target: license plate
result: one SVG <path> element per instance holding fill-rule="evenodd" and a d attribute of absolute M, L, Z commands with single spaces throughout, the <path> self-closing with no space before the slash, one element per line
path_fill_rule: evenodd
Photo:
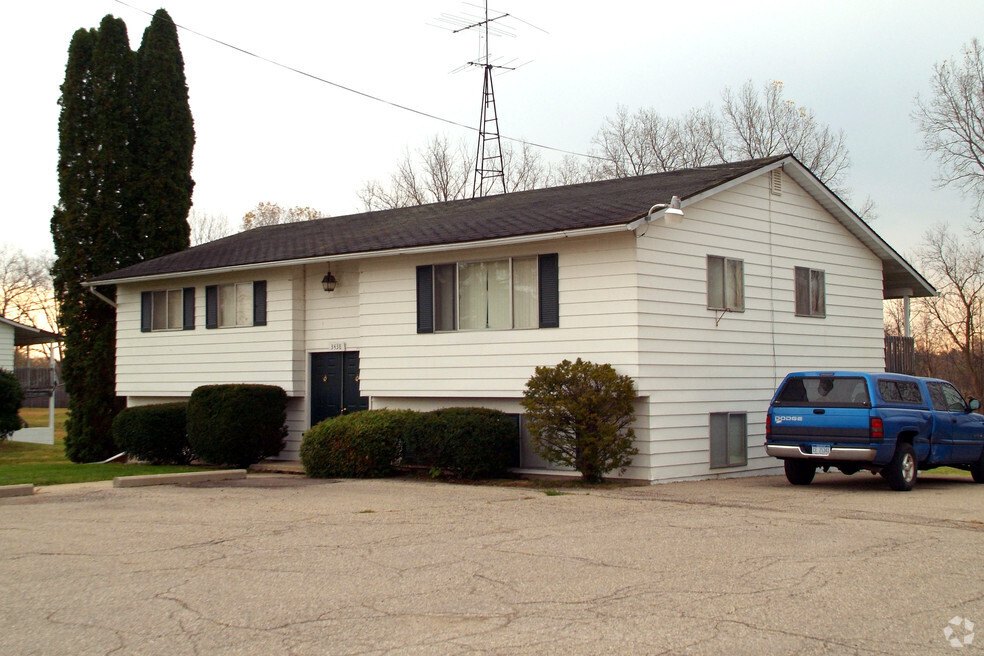
<path fill-rule="evenodd" d="M 811 454 L 817 456 L 829 456 L 831 449 L 831 445 L 827 444 L 821 445 L 812 445 L 811 450 Z"/>

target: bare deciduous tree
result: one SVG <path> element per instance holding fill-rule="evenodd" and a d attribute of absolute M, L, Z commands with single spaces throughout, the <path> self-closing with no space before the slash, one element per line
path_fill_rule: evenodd
<path fill-rule="evenodd" d="M 282 208 L 279 204 L 271 202 L 259 202 L 257 207 L 245 214 L 242 221 L 242 229 L 247 230 L 258 227 L 298 222 L 321 218 L 328 216 L 311 207 L 300 207 Z"/>
<path fill-rule="evenodd" d="M 631 115 L 625 107 L 619 107 L 614 117 L 609 118 L 593 140 L 594 154 L 604 160 L 600 167 L 607 177 L 628 176 L 792 153 L 816 174 L 821 181 L 840 193 L 844 175 L 850 164 L 845 134 L 817 121 L 813 111 L 784 98 L 782 82 L 771 82 L 758 91 L 749 80 L 736 91 L 726 88 L 722 95 L 723 100 L 719 114 L 710 106 L 696 108 L 679 118 L 665 117 L 650 109 L 641 109 Z"/>
<path fill-rule="evenodd" d="M 508 142 L 502 144 L 507 191 L 515 191 L 619 177 L 626 177 L 773 155 L 789 152 L 795 155 L 826 184 L 843 196 L 842 179 L 850 163 L 844 134 L 818 122 L 813 112 L 784 98 L 782 83 L 771 82 L 758 91 L 749 80 L 736 93 L 726 88 L 719 113 L 711 105 L 695 108 L 680 117 L 666 117 L 651 109 L 640 109 L 633 113 L 621 105 L 592 139 L 593 149 L 586 162 L 567 155 L 558 164 L 544 163 L 533 145 L 521 141 L 518 147 Z M 358 196 L 368 211 L 466 198 L 469 192 L 475 164 L 463 142 L 452 144 L 446 137 L 434 136 L 426 146 L 412 154 L 407 152 L 387 184 L 374 180 L 365 183 Z"/>
<path fill-rule="evenodd" d="M 974 38 L 969 46 L 965 46 L 962 60 L 946 60 L 934 66 L 929 100 L 916 97 L 916 107 L 913 116 L 923 136 L 923 148 L 936 159 L 939 166 L 938 185 L 952 186 L 976 198 L 978 219 L 984 221 L 984 120 L 984 45 Z"/>
<path fill-rule="evenodd" d="M 472 177 L 474 173 L 474 153 L 470 152 L 463 141 L 453 142 L 444 136 L 435 135 L 424 146 L 413 153 L 407 151 L 398 165 L 387 186 L 376 180 L 365 183 L 358 195 L 365 209 L 371 211 L 462 199 L 470 195 Z M 502 147 L 507 191 L 519 191 L 549 186 L 552 180 L 552 172 L 531 145 L 523 142 L 518 148 L 506 143 Z"/>
<path fill-rule="evenodd" d="M 606 177 L 601 172 L 600 167 L 585 165 L 581 159 L 572 155 L 565 155 L 557 165 L 550 167 L 550 173 L 549 180 L 556 185 L 571 185 L 598 180 Z"/>
<path fill-rule="evenodd" d="M 938 353 L 957 352 L 960 357 L 959 368 L 965 381 L 964 389 L 979 398 L 984 392 L 984 247 L 978 239 L 964 239 L 954 234 L 945 226 L 938 226 L 927 233 L 917 255 L 920 266 L 939 291 L 938 296 L 919 299 L 919 307 L 931 321 L 927 336 L 932 348 Z"/>
<path fill-rule="evenodd" d="M 43 252 L 35 255 L 29 255 L 21 250 L 6 244 L 0 246 L 0 315 L 26 325 L 47 328 L 56 324 L 47 320 L 53 308 L 52 291 L 52 284 L 49 272 L 53 259 L 50 253 Z"/>
<path fill-rule="evenodd" d="M 190 245 L 195 246 L 228 236 L 233 233 L 228 217 L 224 214 L 211 214 L 192 208 L 188 216 L 188 221 L 190 228 Z"/>
<path fill-rule="evenodd" d="M 47 251 L 32 255 L 4 243 L 0 248 L 0 316 L 27 325 L 54 332 L 58 332 L 58 318 L 51 277 L 49 272 L 54 260 L 53 256 Z M 49 344 L 41 347 L 47 353 L 51 353 Z"/>

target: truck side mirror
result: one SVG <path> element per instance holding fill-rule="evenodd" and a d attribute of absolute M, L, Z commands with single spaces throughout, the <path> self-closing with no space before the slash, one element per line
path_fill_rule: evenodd
<path fill-rule="evenodd" d="M 968 403 L 968 407 L 971 412 L 976 411 L 981 408 L 981 401 L 975 398 L 971 398 Z"/>

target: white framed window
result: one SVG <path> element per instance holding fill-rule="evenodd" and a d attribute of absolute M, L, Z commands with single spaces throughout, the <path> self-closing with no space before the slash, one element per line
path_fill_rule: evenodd
<path fill-rule="evenodd" d="M 541 297 L 541 274 L 544 256 L 531 256 L 481 261 L 461 262 L 418 267 L 418 332 L 527 329 L 545 327 L 544 306 Z M 547 286 L 553 309 L 552 315 L 556 315 L 556 273 L 549 278 L 553 283 Z M 556 271 L 555 258 L 548 258 Z"/>
<path fill-rule="evenodd" d="M 195 287 L 187 287 L 186 288 L 168 289 L 141 292 L 140 307 L 140 332 L 155 332 L 185 330 L 194 330 L 195 296 Z"/>
<path fill-rule="evenodd" d="M 823 270 L 812 269 L 803 267 L 795 267 L 795 312 L 796 316 L 825 317 L 825 274 Z"/>
<path fill-rule="evenodd" d="M 747 465 L 747 413 L 722 412 L 709 414 L 710 442 L 710 468 L 720 468 L 742 466 Z"/>
<path fill-rule="evenodd" d="M 171 290 L 155 291 L 151 293 L 151 306 L 152 320 L 151 331 L 178 330 L 183 329 L 183 289 L 172 289 Z"/>
<path fill-rule="evenodd" d="M 265 279 L 249 282 L 240 282 L 206 286 L 206 329 L 252 326 L 266 326 L 266 309 L 267 285 Z"/>
<path fill-rule="evenodd" d="M 253 325 L 253 282 L 241 282 L 230 284 L 218 285 L 218 327 L 249 326 Z"/>
<path fill-rule="evenodd" d="M 744 311 L 744 293 L 743 260 L 718 256 L 708 255 L 707 260 L 707 309 L 734 311 Z"/>

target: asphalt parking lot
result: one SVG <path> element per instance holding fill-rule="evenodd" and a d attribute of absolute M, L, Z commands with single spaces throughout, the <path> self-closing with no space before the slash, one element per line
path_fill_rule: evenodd
<path fill-rule="evenodd" d="M 553 496 L 535 488 L 455 485 L 415 480 L 335 481 L 252 473 L 246 480 L 178 486 L 115 489 L 106 483 L 41 488 L 32 496 L 0 500 L 0 654 L 4 655 L 381 654 L 964 654 L 984 651 L 984 488 L 966 478 L 921 476 L 914 492 L 894 493 L 877 476 L 821 474 L 809 488 L 791 487 L 779 476 L 584 490 Z"/>

